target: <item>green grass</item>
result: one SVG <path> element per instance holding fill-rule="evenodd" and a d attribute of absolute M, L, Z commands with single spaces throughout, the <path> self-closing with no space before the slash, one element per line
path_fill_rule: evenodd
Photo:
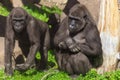
<path fill-rule="evenodd" d="M 38 71 L 34 69 L 26 70 L 28 71 L 24 72 L 14 71 L 14 75 L 12 76 L 6 76 L 4 73 L 4 69 L 1 69 L 0 72 L 0 80 L 73 80 L 66 72 L 60 71 L 58 70 L 58 66 L 56 62 L 54 54 L 52 50 L 51 49 L 48 53 L 48 68 L 46 70 L 42 71 Z M 105 74 L 98 74 L 96 70 L 95 69 L 91 69 L 88 73 L 87 72 L 85 76 L 84 77 L 81 73 L 78 77 L 74 78 L 74 80 L 120 80 L 120 70 L 113 71 L 104 73 Z M 36 58 L 40 59 L 40 55 L 36 55 Z M 36 53 L 39 54 L 39 53 L 40 52 Z"/>
<path fill-rule="evenodd" d="M 43 71 L 38 71 L 34 69 L 26 70 L 28 71 L 24 72 L 14 71 L 14 75 L 12 76 L 5 76 L 4 71 L 4 69 L 1 69 L 0 72 L 0 80 L 71 80 L 71 77 L 66 73 L 58 70 L 57 67 L 58 67 L 56 63 L 55 58 L 51 50 L 48 52 L 48 57 L 49 55 L 48 60 L 48 64 L 49 62 L 48 67 L 48 69 Z M 50 62 L 53 63 L 55 64 L 53 65 L 51 65 Z M 38 58 L 41 56 L 38 57 L 38 54 L 36 57 Z"/>
<path fill-rule="evenodd" d="M 28 72 L 23 72 L 21 73 L 17 71 L 15 71 L 13 76 L 5 76 L 3 70 L 0 70 L 0 80 L 71 80 L 71 79 L 66 73 L 57 71 L 58 70 L 54 70 L 42 71 L 31 70 L 33 69 L 26 71 Z"/>
<path fill-rule="evenodd" d="M 67 73 L 60 71 L 59 71 L 55 69 L 51 69 L 44 71 L 37 71 L 33 69 L 27 70 L 29 71 L 23 72 L 15 71 L 13 76 L 5 76 L 3 69 L 1 69 L 0 72 L 0 80 L 73 80 Z M 80 74 L 77 78 L 74 78 L 74 80 L 120 80 L 120 70 L 113 71 L 104 73 L 105 74 L 97 74 L 96 70 L 94 69 L 93 69 L 90 71 L 84 76 Z"/>

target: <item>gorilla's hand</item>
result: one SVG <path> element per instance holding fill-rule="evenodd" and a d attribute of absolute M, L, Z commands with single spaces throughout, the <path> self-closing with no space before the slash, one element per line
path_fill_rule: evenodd
<path fill-rule="evenodd" d="M 80 51 L 80 48 L 78 44 L 76 43 L 69 45 L 68 47 L 71 52 L 75 53 Z"/>
<path fill-rule="evenodd" d="M 58 45 L 60 49 L 67 49 L 67 46 L 65 42 L 63 41 L 58 44 Z"/>
<path fill-rule="evenodd" d="M 6 75 L 11 75 L 12 77 L 13 73 L 13 68 L 8 64 L 6 64 L 5 71 Z"/>
<path fill-rule="evenodd" d="M 80 51 L 80 47 L 79 46 L 74 40 L 75 39 L 69 38 L 68 37 L 65 41 L 66 44 L 68 48 L 71 52 L 75 52 L 75 53 Z"/>
<path fill-rule="evenodd" d="M 29 65 L 27 64 L 17 64 L 15 67 L 16 70 L 22 71 L 26 71 L 28 69 Z"/>

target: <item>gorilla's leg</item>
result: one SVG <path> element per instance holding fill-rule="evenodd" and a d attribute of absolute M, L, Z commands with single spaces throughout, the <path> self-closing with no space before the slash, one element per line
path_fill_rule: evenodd
<path fill-rule="evenodd" d="M 83 75 L 91 69 L 92 67 L 91 63 L 90 63 L 88 58 L 83 54 L 80 52 L 76 54 L 70 54 L 66 53 L 62 54 L 64 53 L 59 54 L 59 57 L 57 54 L 57 60 L 59 67 L 60 65 L 60 70 L 66 71 L 67 72 L 71 75 L 75 74 L 80 75 L 78 74 L 83 74 Z"/>
<path fill-rule="evenodd" d="M 69 58 L 68 63 L 69 61 L 71 65 L 75 74 L 79 74 L 82 73 L 83 75 L 87 72 L 92 68 L 92 66 L 87 56 L 80 52 L 74 55 L 71 55 L 71 58 Z"/>

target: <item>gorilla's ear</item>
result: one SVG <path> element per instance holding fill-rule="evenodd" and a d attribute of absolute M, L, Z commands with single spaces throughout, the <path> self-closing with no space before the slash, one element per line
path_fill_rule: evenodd
<path fill-rule="evenodd" d="M 27 14 L 25 14 L 25 20 L 29 20 L 27 19 L 29 18 Z"/>
<path fill-rule="evenodd" d="M 8 17 L 9 17 L 11 20 L 14 12 L 12 10 Z"/>
<path fill-rule="evenodd" d="M 23 12 L 24 10 L 24 14 L 26 21 L 28 18 L 28 14 L 24 9 Z"/>
<path fill-rule="evenodd" d="M 12 17 L 14 13 L 14 11 L 10 11 L 12 12 L 7 16 L 7 23 L 9 23 L 10 24 L 9 27 L 11 25 L 12 19 Z"/>
<path fill-rule="evenodd" d="M 29 23 L 30 19 L 30 15 L 26 12 L 24 12 L 25 20 L 26 23 Z"/>

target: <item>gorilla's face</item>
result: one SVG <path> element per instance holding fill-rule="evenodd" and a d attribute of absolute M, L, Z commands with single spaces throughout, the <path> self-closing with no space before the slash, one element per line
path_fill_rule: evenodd
<path fill-rule="evenodd" d="M 25 15 L 23 10 L 18 9 L 15 11 L 14 12 L 11 17 L 12 19 L 11 23 L 12 23 L 13 28 L 15 32 L 20 33 L 22 30 L 23 32 L 24 27 L 25 29 L 26 23 L 26 15 Z"/>
<path fill-rule="evenodd" d="M 85 19 L 86 15 L 85 13 L 84 15 L 84 11 L 80 10 L 77 10 L 75 11 L 68 16 L 68 26 L 69 24 L 68 28 L 71 34 L 72 33 L 76 33 L 83 29 L 86 23 Z M 77 13 L 77 14 L 76 15 L 76 13 Z"/>
<path fill-rule="evenodd" d="M 73 16 L 74 17 L 69 17 L 69 21 L 68 19 L 69 24 L 68 28 L 71 34 L 72 33 L 76 33 L 83 29 L 85 25 L 85 20 L 82 18 L 77 18 Z"/>

